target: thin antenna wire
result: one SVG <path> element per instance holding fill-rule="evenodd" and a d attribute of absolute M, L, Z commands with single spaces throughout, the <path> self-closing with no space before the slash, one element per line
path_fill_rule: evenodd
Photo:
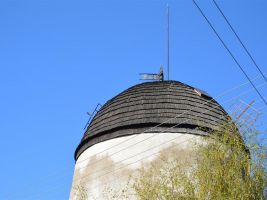
<path fill-rule="evenodd" d="M 219 97 L 223 96 L 230 92 L 231 91 L 232 91 L 242 86 L 247 84 L 248 83 L 244 83 L 242 84 L 230 89 L 231 90 L 228 90 L 217 96 Z M 230 99 L 230 100 L 233 99 L 238 98 L 243 95 L 247 94 L 251 92 L 251 90 L 249 90 L 247 91 L 242 94 Z M 265 82 L 263 85 L 259 85 L 258 87 L 261 87 L 267 84 Z M 225 103 L 229 101 L 228 100 L 226 101 L 225 102 Z M 8 199 L 10 196 L 9 194 Z M 165 132 L 167 130 L 166 128 Z M 60 185 L 62 184 L 61 182 Z M 52 190 L 54 190 L 53 188 Z M 33 196 L 32 194 L 31 196 Z"/>
<path fill-rule="evenodd" d="M 182 116 L 192 110 L 193 109 L 189 109 L 189 111 L 186 111 L 180 114 L 176 115 L 176 116 L 165 121 L 153 127 L 149 128 L 142 132 L 143 133 L 149 132 L 154 130 L 154 128 L 159 127 L 164 124 L 165 124 L 172 121 L 171 120 L 175 119 Z M 236 87 L 229 89 L 219 95 L 216 96 L 216 98 L 220 98 L 224 96 L 229 93 L 234 91 L 241 87 L 242 87 L 250 83 L 251 82 L 247 82 L 242 84 Z M 136 137 L 138 137 L 138 133 L 131 138 L 128 138 L 120 143 L 118 144 L 122 144 Z M 115 145 L 103 150 L 102 150 L 99 154 L 105 152 L 110 149 L 115 147 L 118 145 Z M 202 105 L 206 105 L 210 102 L 214 100 L 214 98 L 212 99 L 207 101 L 203 103 L 202 104 Z M 82 159 L 84 160 L 77 161 L 76 164 L 79 163 L 81 163 L 89 159 Z M 251 80 L 258 80 L 259 78 L 259 76 L 255 77 Z M 265 82 L 265 84 L 257 86 L 259 88 L 267 84 Z M 172 84 L 171 84 L 168 89 L 171 88 Z M 238 96 L 241 96 L 245 94 L 242 94 Z M 97 154 L 93 154 L 96 155 L 98 155 Z"/>
<path fill-rule="evenodd" d="M 154 132 L 154 134 L 146 138 L 136 142 L 119 150 L 114 152 L 114 153 L 109 154 L 109 156 L 113 156 L 134 146 L 150 139 L 158 136 L 158 134 L 155 134 Z M 235 99 L 251 92 L 254 89 L 251 89 L 238 95 L 223 102 L 223 103 L 227 103 L 230 102 Z M 167 132 L 173 128 L 174 128 L 190 120 L 188 119 L 187 119 L 182 122 L 175 124 L 175 125 L 168 128 L 163 131 L 163 132 Z M 79 169 L 88 168 L 88 167 L 93 165 L 104 159 L 104 157 L 102 157 L 102 158 L 98 160 L 92 164 L 88 165 L 84 167 L 79 167 Z M 219 105 L 216 106 L 210 110 L 206 110 L 201 113 L 202 114 L 204 114 L 208 112 L 206 111 L 211 111 L 221 106 Z M 213 99 L 206 101 L 203 105 L 207 104 L 207 103 L 212 101 Z M 261 87 L 267 84 L 265 83 L 260 85 L 257 87 Z M 188 112 L 186 111 L 181 114 L 178 115 L 180 116 L 184 114 Z M 137 136 L 140 134 L 138 134 L 133 137 L 129 138 L 132 139 Z M 79 162 L 83 162 L 84 160 L 88 160 L 88 158 L 81 161 Z M 145 132 L 139 133 L 141 134 L 146 132 L 148 131 L 143 131 Z M 158 125 L 153 127 L 152 128 L 158 127 Z M 172 118 L 170 119 L 174 119 L 177 117 L 175 116 L 176 117 Z M 152 129 L 147 129 L 150 130 Z M 102 150 L 101 153 L 103 152 Z M 129 141 L 128 139 L 127 141 Z M 120 142 L 119 144 L 121 144 Z M 77 163 L 79 163 L 78 161 Z"/>
<path fill-rule="evenodd" d="M 224 14 L 222 10 L 221 10 L 219 6 L 216 2 L 217 1 L 213 0 L 213 2 L 222 15 L 229 26 L 242 46 L 246 52 L 247 54 L 250 58 L 254 64 L 255 66 L 258 70 L 266 82 L 267 82 L 267 78 L 266 78 L 258 65 L 254 59 L 251 54 L 248 50 L 246 46 L 244 44 L 241 39 L 238 35 L 237 33 L 232 26 L 227 18 Z"/>
<path fill-rule="evenodd" d="M 169 5 L 167 3 L 167 73 L 168 77 L 167 75 L 167 80 L 169 80 L 169 13 L 170 13 L 169 9 Z"/>
<path fill-rule="evenodd" d="M 138 153 L 126 158 L 114 163 L 114 164 L 121 163 L 124 161 L 137 156 L 137 155 L 141 155 L 141 154 L 157 147 L 162 146 L 168 143 L 175 141 L 177 139 L 182 137 L 182 135 L 180 135 L 178 136 L 157 145 L 149 148 L 144 151 Z M 127 166 L 122 166 L 114 170 L 114 169 L 97 177 L 98 178 L 102 177 L 111 173 L 114 173 L 114 171 L 118 171 L 119 170 L 127 167 L 128 166 L 141 161 L 154 155 L 156 155 L 160 153 L 158 152 L 153 152 L 153 153 L 148 155 L 131 163 L 127 164 L 125 165 Z M 183 141 L 175 144 L 175 147 L 177 144 L 177 146 L 194 138 L 195 135 L 194 135 Z M 93 173 L 94 175 L 97 171 L 98 172 L 104 171 L 104 169 L 109 169 L 106 167 L 100 170 L 94 171 Z M 88 177 L 88 175 L 92 175 L 92 172 L 91 174 L 83 175 L 84 176 L 78 179 L 78 180 L 85 179 L 83 178 Z M 209 133 L 211 133 L 211 131 L 206 132 Z M 99 187 L 98 185 L 96 188 Z M 108 180 L 107 184 L 109 182 Z M 166 129 L 167 130 L 170 128 Z M 175 126 L 177 126 L 176 124 Z M 171 128 L 173 128 L 172 126 Z"/>
<path fill-rule="evenodd" d="M 223 45 L 224 47 L 230 55 L 237 65 L 242 72 L 249 81 L 250 83 L 253 87 L 259 96 L 263 101 L 265 104 L 266 106 L 267 104 L 267 102 L 266 101 L 254 84 L 251 80 L 247 74 L 244 70 L 240 63 L 237 60 L 233 54 L 225 43 L 221 37 L 215 29 L 202 10 L 198 5 L 195 0 L 192 0 L 194 4 L 198 9 L 201 14 L 205 19 L 206 21 L 212 29 L 220 41 Z"/>

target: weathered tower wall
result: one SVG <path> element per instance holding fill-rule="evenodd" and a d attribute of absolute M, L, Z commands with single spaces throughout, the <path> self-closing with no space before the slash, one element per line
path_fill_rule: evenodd
<path fill-rule="evenodd" d="M 177 81 L 159 81 L 142 83 L 129 88 L 106 102 L 96 114 L 88 126 L 84 134 L 82 139 L 75 152 L 75 156 L 76 164 L 70 198 L 71 200 L 90 199 L 105 199 L 103 195 L 124 187 L 129 179 L 129 175 L 134 175 L 137 169 L 156 158 L 163 151 L 165 152 L 168 146 L 177 144 L 176 153 L 179 158 L 191 151 L 192 147 L 189 140 L 200 138 L 204 133 L 214 129 L 223 122 L 227 115 L 223 108 L 210 96 L 203 91 Z"/>
<path fill-rule="evenodd" d="M 135 173 L 137 169 L 155 159 L 164 150 L 169 147 L 175 147 L 178 157 L 184 157 L 192 151 L 192 144 L 199 140 L 200 136 L 183 132 L 179 133 L 148 133 L 117 138 L 96 144 L 84 151 L 79 157 L 76 163 L 71 192 L 70 196 L 70 200 L 91 199 L 104 199 L 111 195 L 125 186 L 129 180 L 129 177 Z M 131 199 L 135 199 L 133 195 Z"/>

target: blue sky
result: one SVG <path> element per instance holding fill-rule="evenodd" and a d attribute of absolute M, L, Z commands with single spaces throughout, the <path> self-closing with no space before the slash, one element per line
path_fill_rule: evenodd
<path fill-rule="evenodd" d="M 202 89 L 215 97 L 225 91 L 247 81 L 198 11 L 190 0 L 171 1 L 159 0 L 97 1 L 75 0 L 0 0 L 0 112 L 0 132 L 1 136 L 0 145 L 1 166 L 0 171 L 1 182 L 0 199 L 45 199 L 54 200 L 67 199 L 70 191 L 74 165 L 74 151 L 84 132 L 83 128 L 88 118 L 86 111 L 91 112 L 98 103 L 104 104 L 107 100 L 131 86 L 140 83 L 138 75 L 141 72 L 158 72 L 161 64 L 166 68 L 166 3 L 170 4 L 170 78 Z M 267 48 L 267 1 L 235 1 L 225 0 L 218 2 L 263 71 L 267 72 L 267 62 L 266 58 Z M 258 77 L 254 83 L 258 85 L 265 83 L 211 1 L 198 0 L 199 4 L 245 69 L 250 77 Z M 234 102 L 224 103 L 229 99 L 252 89 L 248 84 L 217 99 L 226 109 Z M 239 98 L 246 102 L 256 101 L 254 106 L 259 109 L 264 106 L 255 92 L 251 92 Z M 265 109 L 259 122 L 261 129 L 265 129 Z M 258 89 L 267 98 L 267 85 Z"/>

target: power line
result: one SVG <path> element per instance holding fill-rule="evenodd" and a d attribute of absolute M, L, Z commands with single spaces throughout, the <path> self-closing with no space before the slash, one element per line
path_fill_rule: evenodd
<path fill-rule="evenodd" d="M 120 170 L 129 166 L 137 163 L 145 159 L 155 155 L 160 154 L 160 152 L 155 152 L 157 153 L 148 154 L 150 155 L 141 158 L 126 165 L 121 167 L 114 170 L 111 170 L 104 174 L 101 174 L 103 175 L 96 177 L 99 178 L 100 178 L 106 175 L 114 173 L 116 171 Z M 192 135 L 190 138 L 178 143 L 177 142 L 174 146 L 170 147 L 173 148 L 175 146 L 175 147 L 194 138 Z M 115 180 L 113 179 L 111 180 L 110 180 L 104 183 L 105 184 L 106 184 L 110 182 Z M 92 189 L 96 190 L 94 189 L 100 186 L 100 184 L 98 185 Z M 129 174 L 124 174 L 127 175 Z"/>
<path fill-rule="evenodd" d="M 224 96 L 229 93 L 234 91 L 249 84 L 249 82 L 245 82 L 243 83 L 238 85 L 224 91 L 217 95 L 216 98 L 220 98 Z M 131 138 L 127 138 L 127 139 L 122 141 L 122 142 L 107 148 L 102 151 L 95 154 L 92 156 L 95 156 L 113 148 L 120 145 L 121 144 L 134 138 L 132 136 Z M 145 133 L 147 131 L 151 131 L 152 130 L 160 125 L 164 124 L 178 116 L 174 116 L 176 117 L 169 119 L 165 121 L 161 124 L 155 126 L 151 128 L 150 128 L 143 132 L 141 133 Z M 47 180 L 48 177 L 49 179 L 52 175 L 53 177 L 57 174 L 55 173 L 53 173 L 43 179 L 39 180 L 42 181 Z M 82 160 L 77 162 L 76 164 L 80 163 L 89 159 L 89 158 Z M 260 78 L 259 76 L 255 76 L 252 80 L 256 80 Z M 207 100 L 206 102 L 202 103 L 204 105 L 210 102 L 212 100 Z M 247 93 L 243 93 L 238 96 L 237 97 L 245 95 Z M 189 111 L 186 111 L 181 114 L 179 114 L 179 116 L 183 114 L 187 113 Z M 172 86 L 172 84 L 170 84 L 169 88 L 173 87 Z M 137 134 L 133 136 L 136 137 L 140 134 Z M 264 85 L 260 85 L 256 87 L 261 87 Z M 29 187 L 33 185 L 33 184 L 29 185 L 27 186 Z M 222 103 L 226 103 L 228 101 L 226 101 Z M 6 197 L 10 197 L 11 194 Z M 233 99 L 235 98 L 232 98 L 229 100 Z M 13 192 L 12 194 L 14 194 Z"/>
<path fill-rule="evenodd" d="M 233 54 L 225 43 L 221 37 L 215 29 L 202 10 L 198 5 L 195 0 L 192 0 L 194 4 L 198 9 L 207 22 L 214 32 L 223 45 L 224 47 L 230 55 L 237 65 L 242 72 L 249 81 L 250 83 L 258 94 L 264 103 L 267 105 L 267 103 L 263 96 L 261 94 L 256 87 L 247 74 L 244 70 L 240 63 L 237 60 Z"/>
<path fill-rule="evenodd" d="M 115 174 L 115 170 L 116 171 L 120 170 L 129 166 L 137 163 L 143 160 L 152 156 L 154 156 L 161 153 L 160 151 L 148 155 L 130 163 L 125 166 L 120 167 L 114 170 L 111 170 L 106 173 L 99 176 L 96 178 L 100 178 L 106 175 L 111 174 Z M 172 146 L 169 148 L 173 148 L 183 143 L 188 142 L 193 139 L 195 139 L 194 135 L 189 138 L 178 143 L 176 143 Z M 107 181 L 104 183 L 99 184 L 91 190 L 90 189 L 91 194 L 93 190 L 94 191 L 100 186 L 104 184 L 106 184 L 110 182 L 114 181 L 114 179 L 110 179 L 112 180 Z M 160 146 L 173 141 L 176 139 L 178 139 L 178 137 L 177 137 L 162 143 L 158 145 L 159 146 Z M 129 174 L 120 174 L 120 176 L 124 176 Z M 143 153 L 147 151 L 152 150 L 150 149 L 148 149 L 143 152 L 140 153 Z M 156 146 L 155 146 L 151 149 L 158 147 Z M 133 156 L 130 157 L 133 157 L 137 155 L 137 154 Z M 211 131 L 207 132 L 210 133 L 211 133 Z M 118 161 L 120 162 L 124 161 L 122 160 L 123 161 Z M 125 159 L 126 160 L 130 158 Z M 116 164 L 119 162 L 115 163 Z"/>
<path fill-rule="evenodd" d="M 189 110 L 184 112 L 178 115 L 177 115 L 174 117 L 167 120 L 162 123 L 148 129 L 141 133 L 140 134 L 150 131 L 151 131 L 155 128 L 160 126 L 186 113 L 190 111 L 191 109 Z M 96 154 L 95 155 L 95 156 L 102 153 L 119 145 L 134 138 L 135 137 L 139 136 L 139 134 L 135 134 L 137 135 L 132 136 L 134 137 L 128 138 L 120 143 L 110 147 Z M 228 90 L 224 92 L 220 95 L 218 95 L 218 97 L 222 96 L 230 92 L 231 91 L 236 89 L 242 86 L 247 84 L 248 83 L 244 83 L 240 85 L 239 85 Z M 90 158 L 86 158 L 86 159 L 80 161 L 75 164 L 88 160 Z M 207 101 L 201 105 L 204 105 L 211 101 L 212 101 L 212 99 L 208 101 Z M 168 88 L 171 88 L 173 84 L 172 82 Z M 258 77 L 255 77 L 255 79 L 258 79 Z"/>
<path fill-rule="evenodd" d="M 101 175 L 96 178 L 100 178 L 106 175 L 111 174 L 112 174 L 116 171 L 120 170 L 127 167 L 127 166 L 135 164 L 145 159 L 155 155 L 160 154 L 160 152 L 154 152 L 154 153 L 147 155 L 149 156 L 142 157 L 142 158 L 132 162 L 124 166 L 117 168 L 118 169 L 108 171 L 108 172 Z M 141 154 L 150 150 L 168 143 L 173 141 L 181 137 L 182 136 L 178 136 L 178 137 L 173 138 L 170 140 L 164 142 L 160 144 L 146 150 L 138 153 L 132 156 L 128 157 L 127 158 L 122 160 L 115 163 L 114 164 L 114 165 L 118 163 L 122 162 L 126 160 Z M 173 148 L 185 142 L 190 141 L 190 140 L 195 138 L 194 135 L 189 138 L 178 143 L 176 143 L 170 148 Z M 92 173 L 94 174 L 99 171 L 101 171 L 105 169 L 107 169 L 110 167 L 107 167 Z M 103 183 L 105 184 L 106 184 L 110 182 L 115 180 L 113 179 Z M 100 184 L 95 187 L 94 186 L 93 191 L 100 186 Z M 209 133 L 213 132 L 211 131 L 207 132 Z M 101 183 L 102 186 L 104 184 L 102 183 Z M 85 177 L 80 178 L 81 179 Z M 128 174 L 123 174 L 126 175 Z M 91 192 L 92 194 L 92 189 Z M 91 173 L 90 175 L 92 175 Z"/>
<path fill-rule="evenodd" d="M 141 134 L 147 132 L 154 131 L 152 130 L 174 119 L 192 110 L 192 109 L 189 110 L 184 112 L 178 115 L 177 115 L 173 118 L 171 118 L 153 127 L 149 128 L 146 130 L 140 133 Z M 117 144 L 107 148 L 107 149 L 102 150 L 102 151 L 95 154 L 94 156 L 97 156 L 95 155 L 100 154 L 115 147 L 128 141 L 138 136 L 138 134 L 137 134 L 132 137 L 128 138 L 125 140 Z M 89 159 L 87 157 L 86 159 L 80 160 L 75 163 L 77 164 L 83 162 Z M 172 82 L 168 88 L 166 89 L 169 90 L 171 88 L 174 83 Z"/>
<path fill-rule="evenodd" d="M 152 131 L 156 128 L 159 127 L 164 124 L 185 114 L 193 110 L 191 109 L 190 109 L 169 119 L 153 127 L 149 128 L 146 130 L 140 133 L 140 134 Z M 128 138 L 117 144 L 107 148 L 93 155 L 96 156 L 98 154 L 100 154 L 106 152 L 106 151 L 111 149 L 128 141 L 134 139 L 132 138 L 138 137 L 139 134 L 137 134 L 132 137 Z M 216 98 L 219 98 L 225 95 L 230 92 L 235 90 L 249 83 L 250 82 L 246 82 L 246 83 L 241 84 L 235 87 L 229 89 L 216 96 Z M 76 162 L 76 164 L 81 163 L 89 159 L 90 158 L 86 158 L 81 160 L 80 160 Z M 214 97 L 213 99 L 205 101 L 204 103 L 200 104 L 201 105 L 205 105 L 210 102 L 214 100 Z M 259 79 L 259 76 L 256 77 L 251 80 L 255 80 Z M 169 87 L 170 88 L 172 87 L 172 83 Z"/>
<path fill-rule="evenodd" d="M 108 156 L 110 156 L 115 155 L 123 151 L 128 149 L 128 148 L 136 145 L 147 140 L 156 136 L 157 136 L 157 134 L 153 134 L 153 135 L 149 137 L 128 146 L 113 153 Z M 91 165 L 83 167 L 78 168 L 80 169 L 83 169 L 93 165 L 97 163 L 103 159 L 99 159 L 101 160 L 98 160 Z M 113 146 L 112 147 L 120 145 L 120 144 L 125 142 L 125 140 L 121 142 L 120 143 Z M 136 137 L 143 133 L 147 132 L 145 131 L 141 133 L 134 136 Z M 128 141 L 133 139 L 133 137 L 126 139 Z M 89 159 L 90 158 L 87 158 L 81 161 L 82 162 Z M 170 128 L 168 129 L 174 128 L 176 126 L 178 125 L 176 125 Z M 101 153 L 97 153 L 100 154 L 104 151 L 99 152 Z M 187 121 L 187 120 L 183 122 L 181 123 L 183 123 Z M 205 105 L 207 102 L 209 101 L 205 102 Z M 182 113 L 184 114 L 187 112 Z M 76 162 L 79 163 L 81 162 Z M 240 96 L 242 96 L 241 94 Z M 230 100 L 232 100 L 231 98 Z M 153 129 L 152 127 L 151 129 Z M 108 149 L 110 149 L 109 147 Z"/>
<path fill-rule="evenodd" d="M 192 111 L 192 109 L 188 109 L 190 110 L 184 111 L 184 112 L 173 117 L 159 124 L 144 131 L 140 133 L 135 135 L 132 137 L 128 138 L 125 140 L 121 142 L 120 143 L 110 147 L 94 155 L 100 154 L 106 151 L 107 150 L 108 150 L 121 144 L 133 139 L 133 138 L 137 137 L 141 134 L 153 131 L 153 129 L 154 129 L 161 126 L 162 125 L 175 119 L 182 116 L 187 113 L 191 111 Z M 202 105 L 206 105 L 208 103 L 213 101 L 215 99 L 210 99 L 210 100 L 203 102 L 205 103 L 199 104 Z M 76 164 L 83 162 L 89 159 L 90 158 L 87 158 L 77 162 Z M 115 154 L 123 150 L 120 150 L 120 151 L 113 153 Z M 171 84 L 169 88 L 171 88 L 172 85 Z M 138 143 L 139 143 L 143 141 L 139 141 Z M 126 147 L 125 149 L 126 149 L 130 147 Z M 113 155 L 112 153 L 110 156 Z"/>
<path fill-rule="evenodd" d="M 109 155 L 110 156 L 114 155 L 122 151 L 129 149 L 129 147 L 135 146 L 135 145 L 147 140 L 153 137 L 158 136 L 158 134 L 153 134 L 153 135 L 149 137 L 137 142 L 137 143 L 132 144 L 129 146 L 127 146 L 127 147 L 120 150 L 114 153 Z M 189 120 L 189 119 L 186 120 L 180 123 L 175 124 L 175 125 L 164 130 L 163 133 L 171 129 L 176 127 L 182 123 L 183 123 Z M 224 102 L 228 102 L 237 98 L 238 98 L 243 95 L 250 92 L 252 91 L 250 89 L 249 92 L 245 91 L 247 92 L 242 93 L 242 94 L 232 98 L 229 98 L 231 99 Z M 88 176 L 89 175 L 91 175 L 91 173 L 85 175 L 79 179 L 78 180 L 82 179 Z M 83 169 L 91 166 L 93 165 L 88 165 L 85 167 L 78 168 L 81 169 Z M 262 84 L 258 87 L 261 87 L 267 84 L 267 83 L 263 83 L 265 84 Z M 204 114 L 208 111 L 210 110 L 207 110 L 205 111 L 199 114 Z M 215 109 L 221 105 L 218 105 L 213 108 L 212 109 L 212 110 Z M 96 163 L 101 160 L 103 159 L 101 159 L 94 162 Z M 179 136 L 177 137 L 175 138 L 177 138 L 181 137 Z M 128 157 L 127 159 L 129 159 Z"/>
<path fill-rule="evenodd" d="M 264 75 L 262 71 L 258 65 L 255 60 L 252 56 L 250 52 L 248 50 L 244 43 L 243 43 L 241 39 L 229 21 L 219 6 L 215 0 L 213 0 L 213 2 L 222 15 L 236 37 L 248 55 L 254 64 L 255 66 L 258 70 L 266 82 L 267 82 L 267 78 Z"/>
<path fill-rule="evenodd" d="M 238 98 L 241 96 L 242 96 L 251 92 L 253 90 L 249 90 L 245 92 L 244 92 L 236 97 L 230 99 L 230 100 Z M 256 86 L 258 87 L 261 87 L 267 84 L 265 83 L 260 85 Z M 52 189 L 48 191 L 53 191 L 53 189 Z M 223 103 L 230 101 L 228 100 Z M 229 90 L 227 91 L 229 91 L 233 90 L 231 89 Z M 59 184 L 59 185 L 63 185 L 61 184 L 63 183 Z M 37 196 L 41 196 L 39 195 L 37 194 Z M 245 84 L 240 84 L 243 85 Z M 234 87 L 237 88 L 239 87 Z M 224 93 L 226 93 L 225 91 Z M 176 124 L 175 126 L 177 126 Z M 36 196 L 35 194 L 34 196 Z"/>
<path fill-rule="evenodd" d="M 234 91 L 249 84 L 249 82 L 245 82 L 243 83 L 238 85 L 224 91 L 217 95 L 216 98 L 220 98 L 224 96 L 229 93 Z M 132 137 L 127 138 L 121 142 L 114 145 L 110 147 L 106 148 L 103 150 L 91 156 L 97 156 L 95 155 L 101 154 L 124 143 L 131 140 L 136 137 L 138 137 L 139 134 L 137 134 Z M 49 179 L 47 178 L 56 177 L 54 176 L 58 174 L 58 172 L 54 172 L 56 173 L 52 173 L 45 177 L 44 177 L 37 181 L 39 182 L 43 182 L 47 180 Z M 26 186 L 25 186 L 23 190 L 26 191 L 27 188 L 29 188 L 34 185 L 33 183 Z M 76 162 L 76 164 L 81 163 L 91 158 L 85 158 L 87 159 L 80 160 Z M 158 125 L 151 128 L 150 128 L 143 132 L 144 134 L 146 131 L 150 131 L 159 126 L 160 125 Z M 256 80 L 260 78 L 259 76 L 255 76 L 252 80 Z M 6 198 L 8 198 L 15 193 L 11 193 L 7 195 Z M 165 123 L 166 123 L 172 119 L 168 119 L 170 120 L 164 121 L 161 125 Z M 173 84 L 172 82 L 168 88 L 171 88 Z M 204 105 L 210 101 L 206 101 L 208 102 L 203 103 L 203 105 Z M 184 114 L 187 112 L 185 111 L 183 114 Z M 62 170 L 61 171 L 62 173 Z"/>

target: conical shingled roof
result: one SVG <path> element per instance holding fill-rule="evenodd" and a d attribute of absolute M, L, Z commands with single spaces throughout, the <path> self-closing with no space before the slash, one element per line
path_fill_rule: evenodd
<path fill-rule="evenodd" d="M 214 100 L 206 94 L 201 91 L 180 82 L 174 81 L 161 81 L 157 82 L 147 82 L 136 85 L 124 91 L 105 103 L 100 110 L 94 117 L 87 129 L 82 139 L 75 152 L 75 159 L 77 160 L 80 154 L 89 147 L 97 143 L 114 138 L 119 137 L 146 132 L 161 132 L 167 129 L 165 127 L 172 127 L 176 125 L 174 128 L 168 129 L 168 132 L 180 132 L 184 129 L 190 129 L 192 134 L 197 134 L 197 130 L 199 127 L 209 129 L 207 130 L 214 129 L 223 122 L 227 114 L 221 106 Z M 162 123 L 163 124 L 151 130 L 147 130 Z"/>

